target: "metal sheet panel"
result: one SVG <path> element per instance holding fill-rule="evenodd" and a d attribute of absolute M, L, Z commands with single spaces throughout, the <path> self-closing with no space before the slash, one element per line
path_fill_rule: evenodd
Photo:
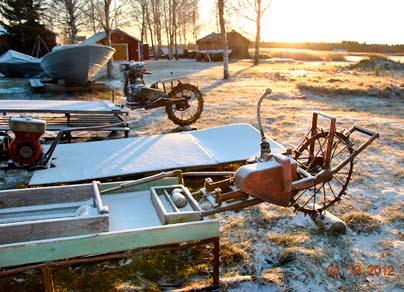
<path fill-rule="evenodd" d="M 141 174 L 149 172 L 156 172 L 171 169 L 177 169 L 195 167 L 212 166 L 220 164 L 242 161 L 259 154 L 260 136 L 258 130 L 247 124 L 236 124 L 225 126 L 196 131 L 159 135 L 102 141 L 58 145 L 55 152 L 53 162 L 56 167 L 35 171 L 30 181 L 30 185 L 54 184 L 68 182 L 74 182 L 128 175 Z M 272 151 L 278 153 L 285 150 L 281 145 L 271 140 Z"/>

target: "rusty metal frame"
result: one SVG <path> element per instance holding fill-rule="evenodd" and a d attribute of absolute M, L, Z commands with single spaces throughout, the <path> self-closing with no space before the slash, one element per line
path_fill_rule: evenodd
<path fill-rule="evenodd" d="M 307 189 L 321 183 L 324 183 L 331 180 L 336 173 L 349 163 L 376 139 L 380 136 L 375 132 L 357 125 L 354 125 L 350 130 L 345 133 L 348 137 L 355 132 L 369 136 L 367 140 L 364 142 L 347 157 L 336 166 L 331 169 L 332 150 L 334 143 L 334 138 L 336 134 L 336 118 L 327 115 L 320 112 L 313 112 L 312 128 L 306 136 L 305 140 L 316 135 L 323 130 L 318 128 L 318 123 L 319 117 L 330 120 L 330 126 L 327 138 L 327 146 L 324 154 L 324 169 L 315 175 L 310 173 L 299 166 L 297 170 L 299 176 L 294 178 L 285 176 L 287 179 L 286 183 L 289 185 L 286 190 L 289 194 L 295 194 L 300 191 Z M 239 190 L 234 184 L 233 177 L 215 182 L 210 178 L 206 178 L 204 188 L 193 194 L 201 193 L 203 197 L 208 198 L 213 197 L 214 202 L 210 201 L 212 208 L 205 210 L 200 214 L 203 216 L 209 216 L 218 213 L 228 211 L 237 211 L 247 207 L 259 204 L 265 201 L 246 194 Z M 267 154 L 263 157 L 267 160 L 270 159 L 276 159 L 281 165 L 284 160 L 284 156 L 276 154 Z M 314 153 L 315 146 L 315 141 L 309 145 L 309 155 L 313 156 L 318 155 Z M 290 176 L 290 170 L 285 172 Z"/>
<path fill-rule="evenodd" d="M 213 182 L 210 178 L 206 178 L 205 181 L 204 188 L 195 193 L 201 193 L 205 197 L 213 194 L 215 201 L 216 205 L 211 209 L 205 210 L 201 212 L 201 216 L 204 217 L 223 212 L 228 211 L 238 211 L 245 208 L 262 203 L 264 201 L 258 198 L 252 197 L 232 187 L 233 179 L 231 178 L 215 182 Z"/>
<path fill-rule="evenodd" d="M 129 251 L 86 257 L 80 257 L 57 261 L 47 262 L 33 265 L 29 265 L 8 269 L 0 270 L 0 277 L 5 277 L 20 273 L 34 269 L 40 269 L 42 273 L 43 284 L 44 286 L 44 291 L 49 292 L 54 292 L 53 271 L 58 268 L 62 268 L 85 263 L 89 263 L 102 262 L 110 260 L 121 259 L 138 255 L 138 254 L 145 255 L 154 254 L 160 252 L 182 250 L 189 248 L 207 244 L 213 244 L 212 253 L 213 256 L 212 261 L 213 268 L 212 275 L 212 280 L 211 285 L 212 289 L 216 289 L 219 287 L 220 275 L 220 243 L 219 236 L 199 241 L 191 241 L 178 244 L 163 245 L 146 248 L 140 248 Z"/>
<path fill-rule="evenodd" d="M 318 120 L 319 116 L 320 116 L 326 119 L 330 120 L 330 125 L 328 137 L 328 141 L 326 151 L 325 159 L 324 160 L 326 169 L 330 167 L 331 157 L 332 150 L 334 137 L 336 132 L 336 118 L 325 114 L 320 112 L 313 112 L 312 125 L 311 132 L 311 136 L 315 136 L 318 132 Z M 314 156 L 315 141 L 313 141 L 310 146 L 310 155 Z"/>
<path fill-rule="evenodd" d="M 364 142 L 347 157 L 336 166 L 332 168 L 328 164 L 328 168 L 323 170 L 314 176 L 304 170 L 299 166 L 298 171 L 302 178 L 299 180 L 292 182 L 292 191 L 299 191 L 304 189 L 309 188 L 317 184 L 329 181 L 333 176 L 333 175 L 339 171 L 349 163 L 354 160 L 356 156 L 357 156 L 365 149 L 376 139 L 380 136 L 378 133 L 357 125 L 354 125 L 346 134 L 348 137 L 355 132 L 368 136 L 369 138 Z M 328 145 L 327 147 L 327 153 L 328 151 Z M 329 160 L 330 161 L 332 157 L 330 157 Z M 332 148 L 332 142 L 331 145 Z"/>

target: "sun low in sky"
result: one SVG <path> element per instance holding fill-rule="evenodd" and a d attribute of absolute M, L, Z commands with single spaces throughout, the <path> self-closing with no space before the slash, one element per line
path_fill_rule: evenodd
<path fill-rule="evenodd" d="M 272 4 L 268 12 L 263 18 L 261 40 L 266 41 L 275 41 L 298 42 L 310 41 L 315 42 L 337 42 L 345 40 L 373 43 L 404 44 L 404 0 L 272 0 Z M 205 24 L 201 36 L 215 29 L 215 21 L 213 11 L 217 0 L 201 0 L 201 18 Z M 234 14 L 230 18 L 231 27 L 247 35 L 253 36 L 255 32 L 255 27 L 254 23 Z"/>

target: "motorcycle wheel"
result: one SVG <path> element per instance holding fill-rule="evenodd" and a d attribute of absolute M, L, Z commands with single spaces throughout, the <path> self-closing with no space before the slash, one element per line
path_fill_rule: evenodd
<path fill-rule="evenodd" d="M 195 86 L 187 83 L 181 83 L 176 86 L 169 92 L 168 97 L 174 100 L 177 99 L 185 99 L 183 102 L 167 104 L 166 107 L 166 112 L 170 120 L 176 124 L 180 126 L 185 126 L 190 125 L 196 122 L 200 117 L 203 110 L 203 99 L 202 94 L 199 89 Z"/>

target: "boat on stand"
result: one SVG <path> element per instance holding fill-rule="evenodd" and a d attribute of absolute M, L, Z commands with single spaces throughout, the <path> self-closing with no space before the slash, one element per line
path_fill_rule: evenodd
<path fill-rule="evenodd" d="M 56 47 L 49 53 L 42 58 L 40 65 L 48 76 L 54 79 L 61 79 L 68 83 L 70 83 L 82 85 L 87 83 L 92 80 L 95 75 L 105 66 L 112 57 L 116 50 L 112 47 L 95 44 L 78 44 L 76 45 L 68 45 Z"/>

